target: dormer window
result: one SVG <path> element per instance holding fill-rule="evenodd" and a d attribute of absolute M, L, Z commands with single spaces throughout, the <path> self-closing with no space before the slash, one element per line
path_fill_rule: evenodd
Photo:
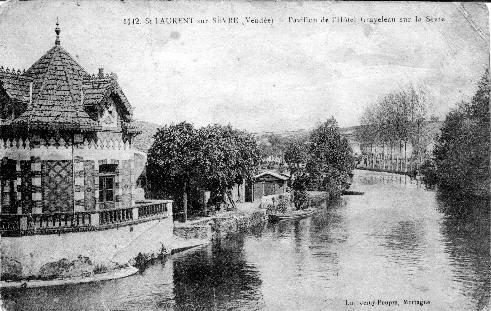
<path fill-rule="evenodd" d="M 115 108 L 112 104 L 108 106 L 108 107 L 104 109 L 100 117 L 100 124 L 105 127 L 116 127 L 117 125 L 117 113 Z"/>
<path fill-rule="evenodd" d="M 12 121 L 15 117 L 15 113 L 13 108 L 8 106 L 5 106 L 1 115 L 0 116 L 0 122 L 5 122 Z"/>

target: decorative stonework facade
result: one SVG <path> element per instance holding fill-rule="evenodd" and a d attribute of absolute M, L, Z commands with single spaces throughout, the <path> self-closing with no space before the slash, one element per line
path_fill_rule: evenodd
<path fill-rule="evenodd" d="M 134 169 L 135 153 L 130 145 L 136 132 L 131 124 L 132 108 L 118 84 L 116 75 L 104 75 L 102 68 L 97 75 L 89 75 L 60 45 L 60 30 L 57 26 L 55 45 L 26 71 L 0 68 L 0 197 L 2 214 L 45 214 L 78 212 L 131 207 L 135 202 L 134 193 L 137 177 Z"/>

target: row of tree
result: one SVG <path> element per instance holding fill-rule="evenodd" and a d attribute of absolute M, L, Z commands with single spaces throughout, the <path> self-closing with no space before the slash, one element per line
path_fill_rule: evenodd
<path fill-rule="evenodd" d="M 178 124 L 165 126 L 159 129 L 155 136 L 155 140 L 148 153 L 147 176 L 152 192 L 164 196 L 170 197 L 182 204 L 185 222 L 187 220 L 188 200 L 188 192 L 197 189 L 205 189 L 211 192 L 211 200 L 215 202 L 222 202 L 227 200 L 227 190 L 237 183 L 241 183 L 245 179 L 250 179 L 260 162 L 260 155 L 255 138 L 246 132 L 235 129 L 230 126 L 212 125 L 196 129 L 191 123 L 182 122 Z"/>
<path fill-rule="evenodd" d="M 172 198 L 182 207 L 185 222 L 187 218 L 188 202 L 188 194 L 198 189 L 210 190 L 210 201 L 218 205 L 227 201 L 227 190 L 236 184 L 240 184 L 245 180 L 251 180 L 260 163 L 261 153 L 255 137 L 246 132 L 235 129 L 230 126 L 212 125 L 196 129 L 191 123 L 182 122 L 178 124 L 164 126 L 158 130 L 154 137 L 154 142 L 148 152 L 147 177 L 149 188 L 154 196 Z M 311 132 L 308 140 L 291 139 L 285 148 L 285 159 L 293 178 L 290 185 L 293 190 L 297 209 L 307 206 L 307 190 L 327 191 L 332 194 L 338 194 L 349 186 L 351 174 L 355 164 L 351 149 L 346 139 L 341 137 L 335 118 L 331 118 Z"/>
<path fill-rule="evenodd" d="M 448 190 L 455 193 L 476 195 L 489 197 L 490 189 L 490 122 L 489 99 L 490 86 L 489 81 L 489 71 L 487 70 L 478 83 L 476 92 L 471 101 L 462 103 L 447 115 L 442 127 L 434 149 L 432 159 L 424 164 L 422 168 L 425 183 L 430 187 L 437 186 L 442 190 Z"/>
<path fill-rule="evenodd" d="M 335 119 L 331 117 L 312 131 L 308 141 L 291 141 L 289 144 L 285 153 L 285 159 L 293 177 L 291 182 L 291 186 L 294 191 L 294 197 L 296 208 L 302 208 L 307 206 L 307 190 L 327 191 L 332 195 L 337 195 L 349 187 L 355 163 L 353 153 L 346 139 L 341 137 L 338 125 Z"/>
<path fill-rule="evenodd" d="M 384 150 L 387 148 L 392 156 L 393 148 L 399 148 L 399 153 L 404 149 L 405 158 L 407 155 L 407 146 L 409 142 L 413 149 L 413 156 L 421 158 L 431 137 L 428 137 L 425 124 L 429 119 L 436 122 L 436 118 L 429 118 L 429 106 L 430 100 L 427 92 L 421 87 L 417 88 L 412 85 L 406 87 L 389 93 L 384 96 L 366 108 L 360 119 L 360 126 L 356 132 L 356 137 L 364 149 L 370 148 L 370 152 L 373 152 L 373 148 L 377 146 L 382 146 Z"/>

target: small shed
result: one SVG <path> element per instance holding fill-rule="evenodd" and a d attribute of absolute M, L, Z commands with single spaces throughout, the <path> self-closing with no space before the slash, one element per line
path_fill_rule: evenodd
<path fill-rule="evenodd" d="M 253 183 L 252 192 L 253 196 L 251 196 L 253 201 L 257 200 L 261 200 L 262 196 L 281 194 L 287 192 L 287 182 L 289 179 L 288 175 L 272 171 L 265 171 L 253 177 Z"/>

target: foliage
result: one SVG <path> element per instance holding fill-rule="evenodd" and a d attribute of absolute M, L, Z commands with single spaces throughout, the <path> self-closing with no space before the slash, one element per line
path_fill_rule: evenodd
<path fill-rule="evenodd" d="M 280 195 L 277 197 L 277 201 L 275 201 L 275 197 L 272 198 L 273 201 L 272 204 L 267 204 L 266 208 L 266 212 L 268 215 L 271 214 L 276 214 L 278 213 L 283 214 L 287 213 L 291 205 L 291 199 L 290 195 Z"/>
<path fill-rule="evenodd" d="M 440 188 L 465 193 L 483 195 L 489 195 L 490 177 L 489 167 L 490 129 L 489 96 L 489 73 L 487 70 L 478 83 L 477 90 L 470 103 L 462 103 L 455 109 L 448 114 L 441 129 L 441 132 L 434 150 L 432 161 L 425 166 L 423 171 L 425 183 L 431 186 L 438 185 Z"/>
<path fill-rule="evenodd" d="M 197 139 L 199 143 L 199 147 L 196 155 L 197 159 L 197 166 L 200 173 L 198 180 L 200 185 L 216 195 L 223 195 L 227 188 L 231 187 L 236 183 L 241 183 L 243 180 L 252 178 L 252 176 L 260 162 L 259 150 L 255 138 L 251 135 L 245 132 L 234 129 L 230 126 L 214 125 L 209 125 L 198 130 Z"/>
<path fill-rule="evenodd" d="M 132 142 L 133 147 L 138 150 L 145 152 L 148 152 L 154 141 L 154 137 L 160 127 L 160 125 L 149 122 L 135 120 L 132 122 L 133 126 L 139 130 L 140 132 Z"/>
<path fill-rule="evenodd" d="M 269 134 L 264 134 L 257 137 L 260 154 L 262 160 L 261 164 L 261 168 L 266 169 L 273 170 L 277 170 L 281 172 L 285 170 L 285 165 L 283 161 L 283 158 L 287 144 L 289 139 L 280 134 L 268 133 Z"/>
<path fill-rule="evenodd" d="M 297 174 L 291 183 L 291 187 L 294 191 L 293 200 L 294 204 L 297 209 L 303 209 L 308 208 L 308 194 L 307 192 L 310 182 L 308 174 L 304 170 Z"/>
<path fill-rule="evenodd" d="M 420 159 L 431 139 L 427 139 L 426 134 L 425 122 L 428 118 L 429 97 L 426 91 L 422 88 L 416 88 L 411 84 L 408 87 L 388 93 L 370 106 L 366 108 L 360 119 L 360 126 L 355 134 L 363 147 L 367 148 L 379 145 L 389 146 L 391 151 L 394 146 L 401 148 L 403 142 L 405 146 L 409 141 L 414 149 L 413 154 Z"/>
<path fill-rule="evenodd" d="M 281 156 L 284 154 L 288 140 L 288 139 L 278 134 L 271 133 L 262 136 L 258 145 L 261 155 L 262 159 L 269 156 Z"/>
<path fill-rule="evenodd" d="M 332 117 L 312 131 L 308 143 L 292 142 L 289 144 L 285 153 L 285 159 L 294 177 L 289 186 L 294 190 L 294 200 L 296 208 L 305 208 L 308 204 L 308 199 L 307 190 L 317 190 L 330 192 L 335 195 L 341 193 L 341 191 L 349 187 L 351 173 L 355 166 L 355 160 L 351 149 L 346 139 L 341 137 L 337 123 Z"/>
<path fill-rule="evenodd" d="M 152 192 L 167 195 L 178 201 L 182 198 L 182 202 L 185 212 L 187 208 L 187 192 L 199 188 L 210 190 L 213 195 L 212 199 L 216 201 L 218 196 L 222 202 L 225 198 L 225 191 L 236 183 L 240 183 L 245 179 L 251 178 L 260 160 L 258 147 L 253 136 L 245 132 L 234 129 L 230 126 L 212 125 L 198 129 L 194 128 L 192 124 L 183 122 L 176 125 L 164 126 L 155 135 L 155 140 L 148 153 L 148 178 L 150 182 Z"/>
<path fill-rule="evenodd" d="M 183 122 L 175 125 L 165 126 L 159 129 L 154 137 L 154 142 L 148 152 L 148 157 L 147 172 L 149 181 L 150 181 L 152 190 L 157 191 L 161 191 L 167 195 L 175 197 L 176 195 L 181 193 L 185 183 L 190 183 L 199 174 L 196 170 L 196 153 L 198 148 L 196 131 L 192 124 Z"/>
<path fill-rule="evenodd" d="M 309 177 L 310 188 L 322 191 L 328 191 L 334 194 L 338 194 L 349 186 L 351 172 L 355 167 L 355 160 L 353 156 L 352 151 L 346 139 L 341 137 L 339 132 L 339 128 L 335 119 L 331 117 L 312 132 L 310 137 L 309 156 L 306 166 L 306 171 Z"/>
<path fill-rule="evenodd" d="M 305 165 L 307 157 L 307 145 L 298 141 L 290 141 L 287 146 L 285 152 L 285 160 L 290 170 L 290 174 L 297 174 Z"/>

